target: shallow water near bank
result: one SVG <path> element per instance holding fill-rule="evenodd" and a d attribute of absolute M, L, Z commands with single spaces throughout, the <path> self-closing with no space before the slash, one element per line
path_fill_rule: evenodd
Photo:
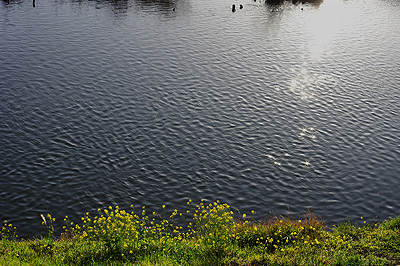
<path fill-rule="evenodd" d="M 85 212 L 112 205 L 128 208 L 131 204 L 157 211 L 165 204 L 170 211 L 185 206 L 187 199 L 225 202 L 244 213 L 255 209 L 260 220 L 272 214 L 298 215 L 309 209 L 330 223 L 365 218 L 396 216 L 400 210 L 400 194 L 398 188 L 400 173 L 400 90 L 400 2 L 392 0 L 326 0 L 320 5 L 287 3 L 275 6 L 252 0 L 242 2 L 244 8 L 231 12 L 232 1 L 193 1 L 189 0 L 163 1 L 81 1 L 67 0 L 37 1 L 34 9 L 31 1 L 0 2 L 0 200 L 1 217 L 18 226 L 21 236 L 42 235 L 40 213 L 50 213 L 60 221 L 66 215 L 77 218 Z"/>

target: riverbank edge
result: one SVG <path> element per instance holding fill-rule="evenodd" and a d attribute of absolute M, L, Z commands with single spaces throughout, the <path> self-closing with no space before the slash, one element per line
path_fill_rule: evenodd
<path fill-rule="evenodd" d="M 216 202 L 207 205 L 202 202 L 196 206 L 189 200 L 186 212 L 182 213 L 175 210 L 165 218 L 154 212 L 148 214 L 144 205 L 140 212 L 120 210 L 118 206 L 99 209 L 96 216 L 91 216 L 88 212 L 78 223 L 70 222 L 65 216 L 64 232 L 59 236 L 54 236 L 54 218 L 50 215 L 42 215 L 43 224 L 47 229 L 49 235 L 30 240 L 18 239 L 16 228 L 4 221 L 1 232 L 0 249 L 0 265 L 400 265 L 400 216 L 386 220 L 380 223 L 365 220 L 360 216 L 360 224 L 348 222 L 335 225 L 328 228 L 315 214 L 307 213 L 300 219 L 276 216 L 268 221 L 258 221 L 250 219 L 252 214 L 242 214 L 240 219 L 235 219 L 229 205 Z M 189 216 L 193 219 L 184 228 L 173 224 L 181 216 Z"/>

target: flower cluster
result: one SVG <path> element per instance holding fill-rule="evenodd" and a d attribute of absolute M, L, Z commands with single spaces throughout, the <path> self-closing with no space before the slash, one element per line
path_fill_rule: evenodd
<path fill-rule="evenodd" d="M 145 205 L 142 207 L 140 212 L 136 212 L 131 205 L 132 211 L 121 210 L 118 206 L 114 207 L 110 206 L 104 209 L 98 209 L 97 215 L 93 217 L 87 212 L 81 219 L 79 223 L 70 222 L 64 229 L 66 234 L 82 239 L 103 241 L 107 248 L 112 250 L 126 248 L 128 253 L 136 249 L 162 244 L 167 247 L 169 244 L 178 242 L 195 247 L 201 244 L 206 244 L 212 246 L 224 246 L 229 243 L 236 240 L 236 225 L 230 206 L 226 204 L 222 204 L 218 201 L 206 205 L 202 199 L 199 205 L 194 205 L 190 199 L 187 203 L 189 209 L 184 213 L 180 212 L 176 209 L 168 215 L 168 219 L 164 219 L 161 215 L 155 212 L 147 214 Z M 182 227 L 182 221 L 177 225 L 174 223 L 176 218 L 186 219 L 186 225 Z M 65 217 L 64 221 L 68 222 L 68 217 Z M 165 205 L 161 208 L 165 209 Z"/>
<path fill-rule="evenodd" d="M 4 220 L 0 232 L 0 239 L 17 239 L 18 237 L 17 232 L 17 228 L 15 227 L 10 223 L 9 224 L 7 220 Z"/>

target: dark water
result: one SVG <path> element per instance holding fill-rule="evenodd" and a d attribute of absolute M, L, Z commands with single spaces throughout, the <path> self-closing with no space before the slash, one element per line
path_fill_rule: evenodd
<path fill-rule="evenodd" d="M 400 214 L 400 2 L 396 0 L 326 0 L 321 4 L 294 5 L 289 3 L 277 6 L 251 0 L 242 1 L 244 8 L 232 13 L 230 0 L 175 0 L 122 0 L 118 1 L 38 0 L 34 9 L 31 1 L 3 0 L 0 4 L 0 217 L 18 226 L 21 237 L 42 235 L 40 213 L 50 213 L 60 221 L 66 215 L 77 218 L 84 212 L 112 205 L 123 207 L 145 205 L 153 211 L 160 211 L 163 203 L 170 210 L 184 208 L 187 199 L 225 202 L 243 212 L 257 210 L 257 218 L 264 218 L 272 213 L 298 215 L 310 208 L 329 223 L 351 220 L 385 218 Z"/>

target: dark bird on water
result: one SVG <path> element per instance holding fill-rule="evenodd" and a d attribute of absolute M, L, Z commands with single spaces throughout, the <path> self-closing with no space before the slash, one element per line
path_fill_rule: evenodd
<path fill-rule="evenodd" d="M 235 12 L 236 11 L 235 4 L 233 4 L 232 7 L 232 12 Z"/>
<path fill-rule="evenodd" d="M 239 7 L 241 9 L 243 9 L 243 5 L 241 3 Z"/>

